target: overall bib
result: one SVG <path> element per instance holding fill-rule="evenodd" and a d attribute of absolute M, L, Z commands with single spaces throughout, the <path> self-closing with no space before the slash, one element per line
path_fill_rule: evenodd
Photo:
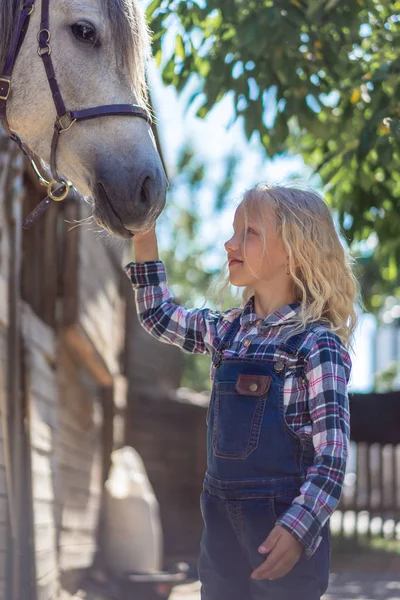
<path fill-rule="evenodd" d="M 307 468 L 313 464 L 314 450 L 311 438 L 298 438 L 285 422 L 283 395 L 286 363 L 290 355 L 296 355 L 308 331 L 293 336 L 280 346 L 278 360 L 237 358 L 222 358 L 224 350 L 228 348 L 240 328 L 240 316 L 232 324 L 221 343 L 215 359 L 215 376 L 207 422 L 207 468 L 201 500 L 201 507 L 204 525 L 198 569 L 202 585 L 201 600 L 319 600 L 328 587 L 331 547 L 329 521 L 321 531 L 322 540 L 312 557 L 308 559 L 303 555 L 287 576 L 274 580 L 251 580 L 250 575 L 268 556 L 258 553 L 258 548 L 275 526 L 277 520 L 290 506 L 305 480 Z"/>

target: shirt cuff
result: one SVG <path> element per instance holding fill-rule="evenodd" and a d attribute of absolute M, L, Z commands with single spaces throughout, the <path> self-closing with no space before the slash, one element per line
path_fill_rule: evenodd
<path fill-rule="evenodd" d="M 156 286 L 167 281 L 166 271 L 164 263 L 158 260 L 157 261 L 135 262 L 131 262 L 124 267 L 125 272 L 129 279 L 131 280 L 132 286 L 137 288 L 141 286 Z"/>
<path fill-rule="evenodd" d="M 305 558 L 308 559 L 312 556 L 318 547 L 321 540 L 320 532 L 320 528 L 313 516 L 299 504 L 294 503 L 290 507 L 287 512 L 280 517 L 277 521 L 277 524 L 283 527 L 291 533 L 305 548 Z"/>

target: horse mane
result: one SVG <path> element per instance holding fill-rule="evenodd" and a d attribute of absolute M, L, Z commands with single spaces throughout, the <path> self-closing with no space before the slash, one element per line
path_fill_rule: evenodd
<path fill-rule="evenodd" d="M 0 30 L 1 34 L 0 39 L 0 73 L 1 73 L 6 56 L 6 51 L 10 42 L 17 11 L 19 8 L 19 2 L 15 0 L 0 0 Z"/>
<path fill-rule="evenodd" d="M 147 105 L 148 99 L 148 89 L 146 79 L 146 65 L 150 52 L 150 37 L 149 32 L 142 9 L 140 5 L 140 0 L 101 0 L 103 10 L 108 16 L 110 21 L 117 55 L 122 62 L 124 68 L 129 72 L 132 85 L 137 97 L 138 104 Z"/>
<path fill-rule="evenodd" d="M 110 22 L 117 55 L 123 69 L 128 71 L 133 88 L 136 94 L 138 103 L 146 107 L 148 100 L 145 66 L 149 55 L 149 33 L 140 4 L 140 0 L 101 0 L 101 6 L 104 14 L 108 16 Z M 0 0 L 0 73 L 4 64 L 6 51 L 10 41 L 17 12 L 20 6 L 19 0 Z M 39 4 L 41 0 L 35 0 Z"/>

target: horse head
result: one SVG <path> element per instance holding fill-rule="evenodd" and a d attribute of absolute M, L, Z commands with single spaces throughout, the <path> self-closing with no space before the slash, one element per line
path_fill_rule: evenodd
<path fill-rule="evenodd" d="M 147 92 L 145 66 L 149 51 L 149 35 L 138 0 L 49 0 L 51 59 L 61 95 L 66 106 L 78 111 L 100 106 L 134 104 L 146 108 Z M 97 223 L 113 235 L 128 239 L 135 233 L 149 229 L 164 207 L 167 181 L 150 125 L 144 119 L 118 115 L 79 122 L 60 135 L 57 151 L 57 168 L 64 178 L 69 179 L 80 193 L 93 199 L 93 216 Z M 11 130 L 21 137 L 30 149 L 45 162 L 51 164 L 50 150 L 53 136 L 56 111 L 46 72 L 38 52 L 38 33 L 41 28 L 40 0 L 36 0 L 29 27 L 12 73 L 12 90 L 7 105 L 7 118 Z M 2 0 L 0 11 L 0 73 L 21 3 L 17 0 Z"/>

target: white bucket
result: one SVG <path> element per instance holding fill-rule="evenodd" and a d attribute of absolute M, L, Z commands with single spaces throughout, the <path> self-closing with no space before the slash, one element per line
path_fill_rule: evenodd
<path fill-rule="evenodd" d="M 141 572 L 146 573 L 156 572 L 162 569 L 162 548 L 163 542 L 159 511 L 159 505 L 149 480 L 141 456 L 131 447 L 125 447 L 113 452 L 111 457 L 112 463 L 109 477 L 105 485 L 105 554 L 108 566 L 115 573 Z"/>

